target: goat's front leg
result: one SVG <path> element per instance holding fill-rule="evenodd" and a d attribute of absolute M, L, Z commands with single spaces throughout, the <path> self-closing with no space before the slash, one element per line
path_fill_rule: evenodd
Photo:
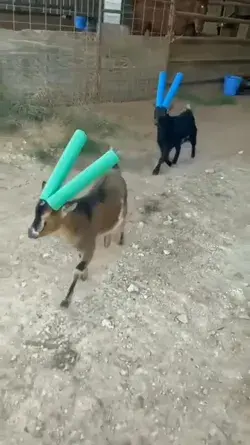
<path fill-rule="evenodd" d="M 118 245 L 122 246 L 123 245 L 124 245 L 125 240 L 125 236 L 124 234 L 125 230 L 126 216 L 124 216 L 121 224 L 119 230 Z"/>
<path fill-rule="evenodd" d="M 74 272 L 74 276 L 71 284 L 68 290 L 66 297 L 61 301 L 60 306 L 66 308 L 68 308 L 72 301 L 74 290 L 78 280 L 80 279 L 84 282 L 87 278 L 88 274 L 88 270 L 87 268 L 92 258 L 94 253 L 95 246 L 94 244 L 90 246 L 84 252 L 82 259 L 76 267 Z"/>
<path fill-rule="evenodd" d="M 112 238 L 111 234 L 106 234 L 104 237 L 104 247 L 106 248 L 110 247 L 112 239 Z"/>
<path fill-rule="evenodd" d="M 164 162 L 165 163 L 170 167 L 172 166 L 172 162 L 169 160 L 168 155 L 168 154 L 166 155 L 162 155 L 159 160 L 157 164 L 152 173 L 154 175 L 158 175 L 160 171 L 161 166 Z"/>

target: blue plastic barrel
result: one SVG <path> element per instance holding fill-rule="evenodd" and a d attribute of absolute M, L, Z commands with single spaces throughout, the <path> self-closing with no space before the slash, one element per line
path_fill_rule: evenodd
<path fill-rule="evenodd" d="M 74 22 L 75 27 L 77 31 L 87 31 L 88 27 L 88 21 L 86 16 L 76 16 Z"/>
<path fill-rule="evenodd" d="M 240 85 L 242 81 L 242 77 L 236 76 L 225 76 L 224 79 L 224 94 L 227 96 L 233 96 L 237 95 Z"/>

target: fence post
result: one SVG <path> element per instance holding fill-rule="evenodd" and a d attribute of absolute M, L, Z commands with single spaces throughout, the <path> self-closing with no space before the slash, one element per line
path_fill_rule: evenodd
<path fill-rule="evenodd" d="M 175 8 L 176 10 L 175 4 L 175 0 L 170 0 L 169 10 L 168 19 L 167 31 L 166 44 L 166 50 L 165 69 L 167 73 L 170 57 L 170 53 L 172 40 L 174 35 L 175 17 Z"/>
<path fill-rule="evenodd" d="M 97 101 L 100 102 L 101 100 L 101 85 L 102 65 L 102 24 L 103 0 L 98 0 L 98 12 L 97 33 L 97 42 L 96 40 L 97 48 L 97 54 L 96 75 L 96 85 Z"/>

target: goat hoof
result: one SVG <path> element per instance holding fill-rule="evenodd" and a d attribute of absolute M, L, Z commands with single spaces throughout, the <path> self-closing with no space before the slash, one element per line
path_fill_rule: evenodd
<path fill-rule="evenodd" d="M 62 300 L 60 304 L 60 307 L 63 308 L 68 308 L 70 303 L 68 300 Z"/>
<path fill-rule="evenodd" d="M 158 175 L 159 173 L 159 171 L 157 170 L 153 170 L 152 175 Z"/>

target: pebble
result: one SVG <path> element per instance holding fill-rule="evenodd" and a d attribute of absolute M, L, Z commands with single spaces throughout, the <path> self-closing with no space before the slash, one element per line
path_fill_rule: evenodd
<path fill-rule="evenodd" d="M 213 169 L 207 169 L 206 168 L 205 173 L 210 174 L 215 173 L 215 170 Z"/>
<path fill-rule="evenodd" d="M 176 317 L 178 321 L 184 324 L 187 324 L 188 323 L 188 319 L 186 315 L 187 314 L 181 314 Z"/>
<path fill-rule="evenodd" d="M 237 152 L 239 153 L 237 154 L 241 155 L 245 152 L 242 150 Z"/>
<path fill-rule="evenodd" d="M 134 249 L 138 249 L 139 246 L 137 244 L 133 243 L 132 246 Z"/>
<path fill-rule="evenodd" d="M 102 321 L 102 325 L 103 327 L 107 327 L 109 329 L 114 329 L 114 327 L 110 321 L 111 320 L 103 319 Z"/>
<path fill-rule="evenodd" d="M 163 253 L 166 255 L 170 255 L 170 251 L 168 250 L 163 250 Z"/>
<path fill-rule="evenodd" d="M 128 292 L 131 293 L 138 293 L 139 291 L 138 287 L 133 284 L 130 284 L 128 288 L 127 289 Z"/>
<path fill-rule="evenodd" d="M 141 220 L 138 224 L 138 228 L 143 228 L 144 226 L 143 220 L 142 222 Z"/>
<path fill-rule="evenodd" d="M 174 241 L 173 239 L 169 239 L 168 242 L 169 245 L 171 245 L 175 242 Z"/>

